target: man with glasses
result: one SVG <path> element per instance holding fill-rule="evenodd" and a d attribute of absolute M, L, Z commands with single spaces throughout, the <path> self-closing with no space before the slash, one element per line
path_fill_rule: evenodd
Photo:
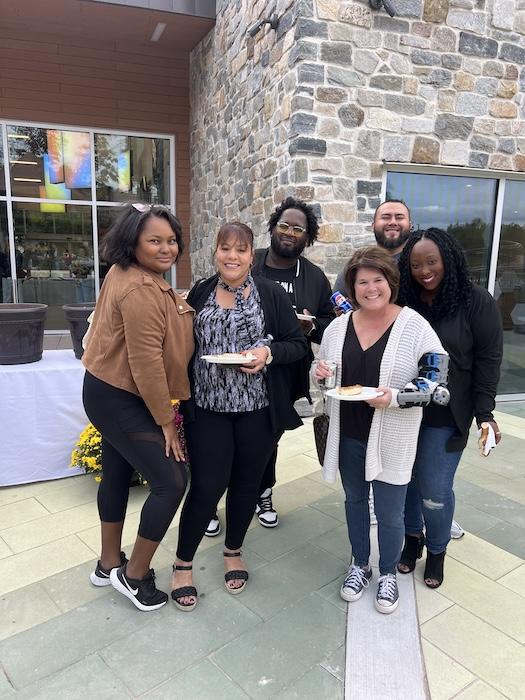
<path fill-rule="evenodd" d="M 319 226 L 313 207 L 298 199 L 289 196 L 275 209 L 269 220 L 270 244 L 269 248 L 255 250 L 252 273 L 273 280 L 284 288 L 298 316 L 299 322 L 309 344 L 309 356 L 289 367 L 294 374 L 294 400 L 304 397 L 309 398 L 309 370 L 312 359 L 311 342 L 320 343 L 325 329 L 335 317 L 330 299 L 332 291 L 329 281 L 322 270 L 302 255 L 305 248 L 312 245 L 318 236 Z M 272 491 L 275 481 L 276 450 L 269 461 L 261 485 L 261 492 L 256 511 L 260 524 L 267 528 L 277 527 L 279 519 L 272 502 Z M 211 521 L 206 532 L 207 536 L 219 535 L 220 523 L 216 515 Z"/>

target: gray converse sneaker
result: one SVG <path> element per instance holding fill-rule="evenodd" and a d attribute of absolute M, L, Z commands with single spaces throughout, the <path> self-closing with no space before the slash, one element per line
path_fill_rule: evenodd
<path fill-rule="evenodd" d="M 372 569 L 364 569 L 356 565 L 351 565 L 348 571 L 340 590 L 340 594 L 343 599 L 348 602 L 352 602 L 356 601 L 362 596 L 364 589 L 368 587 L 370 579 L 372 578 Z"/>
<path fill-rule="evenodd" d="M 459 539 L 463 537 L 465 533 L 465 532 L 461 526 L 454 520 L 453 519 L 451 526 L 450 535 L 451 539 Z"/>
<path fill-rule="evenodd" d="M 379 577 L 378 582 L 378 588 L 375 601 L 376 610 L 382 613 L 390 614 L 397 608 L 399 600 L 399 596 L 396 577 L 395 574 L 386 574 Z"/>

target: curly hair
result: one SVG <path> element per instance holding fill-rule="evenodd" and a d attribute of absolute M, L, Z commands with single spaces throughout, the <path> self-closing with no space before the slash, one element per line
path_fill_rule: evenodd
<path fill-rule="evenodd" d="M 413 308 L 436 320 L 455 316 L 460 308 L 469 306 L 473 284 L 464 251 L 455 237 L 446 231 L 438 228 L 431 227 L 425 230 L 418 230 L 411 234 L 404 248 L 399 261 L 400 277 L 400 284 L 399 303 Z M 435 243 L 439 250 L 443 262 L 444 270 L 443 280 L 430 308 L 420 300 L 422 288 L 412 277 L 410 266 L 410 255 L 415 245 L 424 238 Z"/>
<path fill-rule="evenodd" d="M 319 230 L 319 224 L 313 206 L 307 204 L 303 201 L 290 196 L 285 199 L 275 210 L 271 215 L 268 222 L 268 230 L 271 233 L 284 211 L 291 209 L 296 209 L 303 212 L 307 221 L 306 230 L 307 240 L 307 246 L 311 246 L 317 238 Z"/>
<path fill-rule="evenodd" d="M 121 214 L 105 235 L 100 245 L 100 255 L 109 265 L 117 264 L 125 270 L 136 261 L 135 252 L 140 235 L 150 217 L 157 217 L 165 219 L 170 226 L 174 233 L 178 247 L 178 259 L 182 253 L 184 248 L 181 224 L 176 216 L 164 205 L 134 204 L 129 203 L 121 208 Z"/>

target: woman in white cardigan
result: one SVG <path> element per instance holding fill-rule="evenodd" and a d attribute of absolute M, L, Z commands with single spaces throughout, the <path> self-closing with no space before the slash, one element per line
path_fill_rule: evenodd
<path fill-rule="evenodd" d="M 356 384 L 377 388 L 381 395 L 365 401 L 344 401 L 328 398 L 330 421 L 323 471 L 325 480 L 334 482 L 339 470 L 346 496 L 346 516 L 354 563 L 350 567 L 341 587 L 341 597 L 350 602 L 359 600 L 373 575 L 369 566 L 370 542 L 369 488 L 372 482 L 378 527 L 379 553 L 379 578 L 375 604 L 378 612 L 392 613 L 398 605 L 396 570 L 404 539 L 404 502 L 416 452 L 422 409 L 417 407 L 401 410 L 397 403 L 397 393 L 419 374 L 419 361 L 426 352 L 445 353 L 437 335 L 423 317 L 407 307 L 403 308 L 395 304 L 399 285 L 399 271 L 393 258 L 380 247 L 372 246 L 357 250 L 347 265 L 345 277 L 354 311 L 336 318 L 325 331 L 319 353 L 319 362 L 314 365 L 313 376 L 317 381 L 331 375 L 325 359 L 337 363 L 336 385 L 345 386 Z"/>

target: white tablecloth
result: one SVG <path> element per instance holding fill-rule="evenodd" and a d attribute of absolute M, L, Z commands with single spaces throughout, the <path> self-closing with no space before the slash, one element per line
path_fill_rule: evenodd
<path fill-rule="evenodd" d="M 0 486 L 35 482 L 71 476 L 83 471 L 69 468 L 71 452 L 80 433 L 88 422 L 82 403 L 82 388 L 84 368 L 81 362 L 75 358 L 72 350 L 44 351 L 42 361 L 20 365 L 0 365 Z"/>

